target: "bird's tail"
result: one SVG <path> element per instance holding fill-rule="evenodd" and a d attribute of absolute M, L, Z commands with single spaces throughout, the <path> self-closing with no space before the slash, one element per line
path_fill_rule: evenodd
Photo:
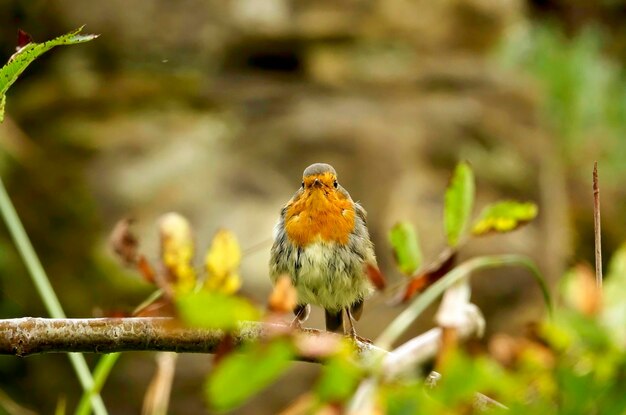
<path fill-rule="evenodd" d="M 334 311 L 325 310 L 325 317 L 326 329 L 327 331 L 338 332 L 343 331 L 343 310 Z"/>
<path fill-rule="evenodd" d="M 337 311 L 333 311 L 325 310 L 325 314 L 326 330 L 334 332 L 340 332 L 340 329 L 343 330 L 343 309 Z M 349 309 L 350 314 L 354 320 L 359 320 L 363 311 L 363 299 L 359 299 L 346 310 L 347 312 Z"/>

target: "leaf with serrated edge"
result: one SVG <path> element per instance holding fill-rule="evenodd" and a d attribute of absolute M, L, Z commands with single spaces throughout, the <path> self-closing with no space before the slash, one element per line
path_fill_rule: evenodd
<path fill-rule="evenodd" d="M 0 69 L 0 122 L 2 122 L 4 113 L 5 95 L 9 87 L 16 81 L 19 76 L 26 68 L 26 67 L 42 54 L 56 46 L 63 45 L 68 45 L 86 42 L 95 39 L 99 35 L 78 35 L 82 28 L 81 28 L 51 40 L 41 43 L 30 43 L 19 49 L 9 60 L 9 62 Z"/>
<path fill-rule="evenodd" d="M 444 220 L 447 239 L 449 246 L 456 247 L 466 231 L 473 205 L 475 189 L 474 178 L 471 168 L 467 162 L 461 162 L 456 167 L 452 178 L 445 195 L 445 201 Z"/>
<path fill-rule="evenodd" d="M 2 123 L 4 118 L 4 111 L 6 99 L 6 95 L 2 94 L 0 96 L 0 123 Z"/>

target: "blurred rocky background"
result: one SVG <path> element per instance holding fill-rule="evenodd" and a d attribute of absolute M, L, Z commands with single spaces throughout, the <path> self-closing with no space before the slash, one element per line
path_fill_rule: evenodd
<path fill-rule="evenodd" d="M 235 231 L 244 250 L 244 291 L 262 305 L 270 289 L 267 266 L 272 229 L 280 208 L 298 188 L 302 171 L 310 163 L 324 161 L 335 165 L 343 185 L 366 207 L 381 267 L 391 279 L 401 279 L 392 263 L 386 232 L 398 219 L 415 223 L 427 258 L 434 259 L 444 244 L 442 217 L 443 193 L 452 168 L 459 159 L 470 160 L 477 174 L 478 206 L 503 198 L 537 201 L 541 209 L 538 220 L 514 234 L 487 238 L 464 248 L 462 257 L 486 253 L 514 252 L 531 255 L 554 286 L 566 268 L 578 261 L 593 261 L 591 169 L 594 159 L 600 162 L 605 252 L 610 253 L 626 238 L 626 77 L 626 2 L 622 0 L 579 1 L 575 0 L 442 0 L 188 0 L 175 2 L 156 0 L 86 2 L 75 0 L 0 1 L 0 55 L 5 62 L 14 51 L 18 27 L 40 42 L 86 24 L 85 32 L 102 34 L 98 40 L 83 45 L 57 49 L 33 63 L 8 94 L 6 121 L 0 125 L 0 172 L 68 315 L 75 317 L 131 311 L 152 289 L 116 262 L 106 247 L 107 235 L 118 218 L 134 216 L 144 252 L 157 256 L 155 219 L 167 211 L 178 211 L 191 219 L 201 251 L 220 226 Z M 81 391 L 65 355 L 46 355 L 22 359 L 0 357 L 0 399 L 8 397 L 38 412 L 51 414 L 60 396 L 72 407 Z M 474 279 L 474 299 L 486 314 L 488 331 L 518 332 L 542 312 L 538 290 L 525 273 L 507 268 Z M 45 315 L 45 311 L 3 225 L 0 229 L 0 318 Z M 155 365 L 152 353 L 124 354 L 102 394 L 113 414 L 137 414 Z M 182 356 L 178 363 L 170 414 L 202 413 L 201 384 L 210 366 L 211 356 Z M 309 387 L 319 368 L 301 363 L 276 386 L 238 412 L 271 415 Z M 374 299 L 359 326 L 361 335 L 374 338 L 399 310 Z M 433 324 L 426 319 L 413 329 L 415 334 Z M 319 311 L 309 322 L 321 328 Z"/>

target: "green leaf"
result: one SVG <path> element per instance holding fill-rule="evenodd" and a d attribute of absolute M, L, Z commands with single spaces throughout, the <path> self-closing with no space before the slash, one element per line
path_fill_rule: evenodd
<path fill-rule="evenodd" d="M 361 368 L 351 359 L 351 355 L 345 354 L 341 354 L 330 359 L 323 367 L 321 377 L 316 387 L 316 392 L 321 401 L 326 402 L 340 402 L 346 400 L 355 390 L 363 375 Z"/>
<path fill-rule="evenodd" d="M 461 162 L 456 167 L 452 178 L 445 195 L 445 203 L 444 220 L 447 239 L 449 246 L 456 247 L 466 230 L 473 205 L 475 189 L 474 178 L 470 165 L 466 162 Z"/>
<path fill-rule="evenodd" d="M 246 348 L 240 353 L 231 353 L 220 362 L 209 377 L 205 387 L 205 395 L 212 408 L 222 411 L 229 410 L 244 403 L 247 399 L 267 386 L 282 374 L 288 368 L 295 353 L 294 348 L 291 343 L 283 339 L 278 339 L 268 343 L 256 343 Z"/>
<path fill-rule="evenodd" d="M 94 384 L 90 391 L 84 391 L 84 392 L 80 400 L 75 413 L 77 415 L 86 415 L 90 414 L 90 401 L 93 396 L 100 393 L 113 367 L 121 355 L 121 353 L 110 353 L 102 356 L 98 362 L 93 373 L 94 380 Z"/>
<path fill-rule="evenodd" d="M 483 210 L 479 218 L 474 224 L 472 230 L 472 235 L 483 235 L 491 232 L 504 233 L 512 231 L 532 220 L 537 216 L 538 209 L 535 203 L 529 202 L 524 203 L 515 201 L 502 201 L 486 206 Z"/>
<path fill-rule="evenodd" d="M 603 301 L 604 307 L 602 311 L 602 318 L 605 324 L 612 329 L 610 331 L 617 343 L 626 344 L 626 303 L 624 299 L 626 296 L 626 243 L 623 243 L 613 255 L 609 263 L 608 270 L 604 283 L 603 292 Z"/>
<path fill-rule="evenodd" d="M 4 118 L 4 110 L 6 101 L 6 97 L 4 94 L 0 94 L 0 123 L 2 123 Z"/>
<path fill-rule="evenodd" d="M 86 42 L 95 39 L 99 35 L 80 35 L 83 26 L 74 31 L 42 43 L 30 43 L 23 47 L 10 58 L 8 63 L 0 69 L 0 123 L 3 119 L 4 113 L 5 95 L 9 87 L 13 84 L 28 65 L 41 55 L 55 46 L 75 44 Z"/>
<path fill-rule="evenodd" d="M 66 413 L 67 404 L 65 396 L 60 396 L 57 401 L 57 403 L 54 414 L 57 415 L 65 415 Z M 0 408 L 0 409 L 4 409 L 2 408 Z"/>
<path fill-rule="evenodd" d="M 413 226 L 407 222 L 399 222 L 389 231 L 389 239 L 394 251 L 395 258 L 399 268 L 405 275 L 413 275 L 421 265 L 422 261 L 422 255 L 417 235 Z"/>
<path fill-rule="evenodd" d="M 54 318 L 65 318 L 65 314 L 57 296 L 21 222 L 0 177 L 0 213 L 11 235 L 27 269 L 32 281 L 42 300 L 49 314 Z M 87 391 L 91 390 L 94 382 L 84 356 L 79 353 L 68 353 L 68 357 L 75 371 L 83 389 Z M 100 395 L 96 394 L 92 398 L 92 407 L 96 415 L 106 415 L 107 411 Z"/>
<path fill-rule="evenodd" d="M 423 382 L 414 381 L 409 382 L 400 382 L 380 385 L 379 392 L 383 404 L 384 412 L 389 415 L 424 414 L 438 414 L 442 412 L 443 404 L 435 401 L 426 394 Z"/>
<path fill-rule="evenodd" d="M 215 292 L 202 291 L 197 293 L 191 293 L 183 295 L 176 299 L 177 308 L 181 318 L 189 325 L 198 327 L 224 330 L 235 329 L 240 321 L 253 321 L 258 320 L 260 312 L 250 302 L 241 297 L 233 296 Z"/>

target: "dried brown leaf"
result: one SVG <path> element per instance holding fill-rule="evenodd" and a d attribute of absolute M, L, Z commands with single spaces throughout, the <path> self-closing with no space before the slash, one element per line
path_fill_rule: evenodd
<path fill-rule="evenodd" d="M 168 410 L 172 385 L 174 377 L 177 359 L 177 354 L 169 352 L 161 352 L 156 354 L 155 358 L 157 363 L 157 369 L 149 385 L 144 398 L 142 411 L 142 415 L 166 414 Z"/>
<path fill-rule="evenodd" d="M 587 264 L 577 264 L 570 273 L 567 283 L 567 288 L 565 291 L 565 299 L 568 304 L 575 309 L 583 314 L 590 316 L 594 316 L 600 311 L 602 304 L 602 292 L 600 287 L 596 283 L 594 270 Z"/>
<path fill-rule="evenodd" d="M 366 266 L 366 272 L 369 279 L 376 289 L 380 291 L 384 290 L 386 286 L 386 279 L 378 267 L 369 263 Z"/>
<path fill-rule="evenodd" d="M 138 257 L 138 250 L 139 242 L 135 235 L 131 232 L 130 227 L 134 220 L 130 218 L 124 218 L 117 222 L 112 231 L 109 238 L 109 243 L 112 249 L 121 261 L 127 266 L 132 266 L 136 265 Z"/>
<path fill-rule="evenodd" d="M 548 368 L 553 368 L 556 361 L 556 357 L 554 351 L 550 349 L 545 340 L 541 336 L 538 326 L 533 324 L 527 328 L 527 332 L 524 337 L 520 336 L 515 337 L 504 334 L 497 334 L 492 337 L 488 345 L 488 350 L 492 357 L 504 366 L 509 367 L 514 367 L 519 364 L 523 364 L 530 359 Z"/>
<path fill-rule="evenodd" d="M 136 310 L 133 314 L 134 317 L 171 317 L 176 315 L 175 307 L 170 300 L 166 297 L 159 297 L 154 301 Z"/>
<path fill-rule="evenodd" d="M 153 268 L 144 255 L 139 255 L 137 262 L 137 268 L 140 273 L 145 280 L 150 283 L 155 283 L 155 272 Z"/>
<path fill-rule="evenodd" d="M 297 292 L 291 281 L 291 278 L 287 275 L 281 275 L 278 279 L 270 296 L 268 306 L 269 310 L 276 313 L 285 313 L 292 312 L 295 308 L 297 304 Z"/>
<path fill-rule="evenodd" d="M 318 404 L 318 398 L 311 392 L 304 394 L 299 397 L 285 409 L 278 414 L 280 415 L 306 415 L 311 414 L 314 409 Z"/>
<path fill-rule="evenodd" d="M 235 350 L 235 340 L 231 333 L 226 333 L 218 345 L 214 354 L 213 361 L 213 366 L 214 368 L 226 357 Z"/>
<path fill-rule="evenodd" d="M 26 32 L 21 29 L 18 29 L 17 42 L 16 50 L 20 51 L 19 50 L 28 44 L 33 42 L 33 40 L 31 36 Z"/>
<path fill-rule="evenodd" d="M 488 345 L 488 349 L 491 356 L 503 366 L 510 367 L 517 361 L 522 345 L 523 339 L 513 337 L 507 334 L 496 334 L 491 337 Z"/>
<path fill-rule="evenodd" d="M 421 273 L 411 279 L 411 280 L 404 290 L 401 302 L 407 302 L 415 295 L 423 291 L 449 272 L 456 263 L 457 251 L 452 249 L 446 249 L 440 256 L 438 260 Z"/>

